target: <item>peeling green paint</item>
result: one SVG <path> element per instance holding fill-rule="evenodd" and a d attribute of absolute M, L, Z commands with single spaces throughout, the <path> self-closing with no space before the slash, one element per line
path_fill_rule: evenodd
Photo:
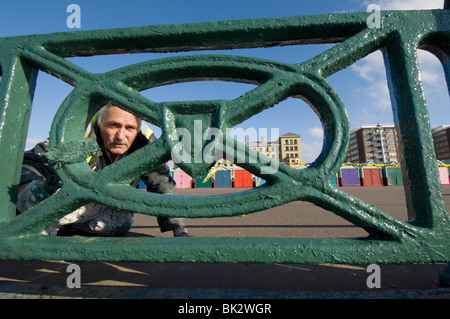
<path fill-rule="evenodd" d="M 450 10 L 423 10 L 419 11 L 383 11 L 381 28 L 367 28 L 368 13 L 338 13 L 322 15 L 209 22 L 179 25 L 161 25 L 105 30 L 83 31 L 1 38 L 0 49 L 2 111 L 0 133 L 0 153 L 2 157 L 0 193 L 0 259 L 131 260 L 197 262 L 257 262 L 360 263 L 441 262 L 450 260 L 450 221 L 442 198 L 426 103 L 420 78 L 416 50 L 425 48 L 441 59 L 448 80 L 449 76 L 450 30 Z M 193 134 L 195 120 L 202 120 L 202 129 L 217 128 L 226 136 L 226 130 L 291 96 L 297 96 L 308 102 L 321 120 L 324 131 L 324 145 L 321 153 L 307 170 L 295 170 L 281 163 L 276 174 L 261 174 L 262 161 L 239 163 L 242 167 L 267 181 L 262 187 L 244 192 L 224 195 L 183 197 L 141 192 L 129 186 L 131 180 L 170 159 L 172 147 L 180 140 L 172 134 L 175 128 L 187 128 Z M 331 182 L 345 158 L 349 139 L 349 123 L 344 104 L 326 78 L 376 50 L 382 50 L 385 60 L 396 128 L 399 138 L 405 189 L 411 222 L 402 221 L 334 187 Z M 367 231 L 370 237 L 352 239 L 320 238 L 100 238 L 47 237 L 40 234 L 46 226 L 86 203 L 93 201 L 146 215 L 195 218 L 233 216 L 256 212 L 295 200 L 305 200 L 331 211 Z M 44 156 L 55 167 L 64 185 L 60 191 L 25 213 L 15 217 L 15 196 L 24 144 L 37 70 L 57 76 L 75 87 L 60 107 L 53 121 L 50 136 L 51 151 Z M 97 150 L 83 141 L 85 126 L 102 104 L 107 102 L 116 104 L 160 127 L 163 133 L 157 141 L 98 172 L 92 172 L 84 159 Z M 179 56 L 143 62 L 100 74 L 93 74 L 71 63 L 64 57 L 137 52 L 171 52 L 293 45 L 335 42 L 339 44 L 305 62 L 294 64 L 243 56 L 214 54 Z M 157 103 L 144 98 L 139 91 L 160 85 L 211 79 L 258 84 L 256 88 L 233 100 L 190 101 Z M 241 154 L 236 151 L 241 143 L 225 139 L 216 145 L 237 163 L 239 154 L 249 158 L 250 150 L 246 145 Z M 202 176 L 212 164 L 192 160 L 178 165 L 195 177 Z M 76 153 L 60 155 L 71 142 L 80 145 Z"/>

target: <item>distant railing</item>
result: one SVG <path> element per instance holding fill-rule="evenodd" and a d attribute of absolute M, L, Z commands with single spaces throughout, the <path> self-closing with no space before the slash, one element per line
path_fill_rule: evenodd
<path fill-rule="evenodd" d="M 369 263 L 438 262 L 450 261 L 450 221 L 442 196 L 427 107 L 419 74 L 417 48 L 428 50 L 441 60 L 448 83 L 450 76 L 450 10 L 423 10 L 419 11 L 380 11 L 380 25 L 368 24 L 369 13 L 339 13 L 278 18 L 268 18 L 72 32 L 0 38 L 1 83 L 0 144 L 0 259 L 127 260 L 199 262 L 246 262 Z M 384 56 L 402 167 L 407 205 L 410 222 L 400 220 L 342 191 L 331 184 L 346 156 L 349 138 L 349 123 L 344 104 L 326 78 L 377 50 L 381 50 Z M 295 200 L 308 201 L 334 213 L 368 232 L 368 238 L 249 238 L 51 237 L 40 234 L 45 227 L 84 204 L 93 201 L 147 215 L 177 217 L 221 217 L 252 213 L 287 203 Z M 222 133 L 223 140 L 216 139 L 212 145 L 203 140 L 199 150 L 212 146 L 229 160 L 267 181 L 263 186 L 248 191 L 228 195 L 181 197 L 142 192 L 129 186 L 130 181 L 171 158 L 171 150 L 180 142 L 175 130 L 182 127 L 193 135 L 198 120 L 203 130 L 213 128 Z M 296 170 L 282 163 L 271 171 L 266 158 L 257 152 L 256 159 L 247 145 L 226 139 L 227 129 L 291 96 L 301 97 L 316 111 L 323 125 L 324 143 L 320 156 L 305 170 Z M 60 191 L 28 211 L 17 216 L 15 204 L 32 99 L 38 71 L 44 71 L 74 86 L 55 116 L 50 134 L 51 151 L 56 159 L 63 146 L 72 143 L 76 146 L 68 160 L 52 163 L 64 184 Z M 98 172 L 92 172 L 84 160 L 89 146 L 83 139 L 86 125 L 102 104 L 110 102 L 136 114 L 161 128 L 162 134 L 157 141 Z M 173 52 L 311 44 L 312 43 L 339 43 L 326 51 L 304 62 L 293 64 L 236 55 L 201 55 L 179 56 L 143 62 L 100 74 L 91 73 L 64 59 L 69 57 L 142 52 Z M 256 83 L 258 87 L 233 100 L 217 100 L 156 103 L 140 95 L 139 91 L 156 86 L 188 81 L 212 80 Z M 193 177 L 201 177 L 215 163 L 195 160 L 198 141 L 194 141 L 187 160 L 177 164 Z"/>

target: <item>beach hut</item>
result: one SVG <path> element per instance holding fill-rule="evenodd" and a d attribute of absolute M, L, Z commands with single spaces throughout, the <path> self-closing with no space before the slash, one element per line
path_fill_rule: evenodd
<path fill-rule="evenodd" d="M 253 187 L 253 182 L 251 173 L 243 169 L 235 169 L 234 172 L 234 187 L 236 188 L 245 187 L 243 188 Z"/>
<path fill-rule="evenodd" d="M 337 174 L 335 174 L 332 180 L 332 185 L 334 186 L 338 186 L 338 178 Z"/>
<path fill-rule="evenodd" d="M 446 165 L 450 165 L 450 160 L 446 160 L 442 161 L 443 164 Z M 450 182 L 450 166 L 449 166 L 447 167 L 446 167 L 448 171 L 449 179 Z"/>
<path fill-rule="evenodd" d="M 211 188 L 212 186 L 212 178 L 207 178 L 208 172 L 201 177 L 195 180 L 195 188 Z"/>
<path fill-rule="evenodd" d="M 442 166 L 438 166 L 440 181 L 441 185 L 450 184 L 449 173 L 448 167 Z M 444 165 L 444 163 L 440 161 L 438 161 L 438 165 Z"/>
<path fill-rule="evenodd" d="M 353 166 L 349 166 L 345 165 L 347 166 L 342 166 L 340 170 L 339 171 L 339 181 L 341 186 L 360 186 L 360 182 L 359 171 L 357 167 Z"/>
<path fill-rule="evenodd" d="M 402 176 L 401 167 L 396 165 L 387 165 L 382 168 L 382 176 L 384 185 L 386 186 L 403 185 L 403 180 Z"/>
<path fill-rule="evenodd" d="M 176 188 L 186 189 L 187 188 L 192 188 L 191 179 L 191 178 L 188 174 L 183 171 L 179 169 L 173 171 L 173 177 L 176 183 Z"/>
<path fill-rule="evenodd" d="M 449 176 L 449 172 L 447 167 L 439 167 L 439 175 L 441 184 L 450 184 Z"/>
<path fill-rule="evenodd" d="M 375 166 L 368 164 L 370 165 L 364 166 L 360 166 L 359 169 L 361 185 L 364 186 L 383 186 L 383 181 L 380 167 Z"/>
<path fill-rule="evenodd" d="M 231 182 L 232 178 L 231 175 L 231 171 L 227 169 L 220 169 L 216 171 L 214 175 L 214 187 L 217 188 L 224 188 L 231 187 Z"/>

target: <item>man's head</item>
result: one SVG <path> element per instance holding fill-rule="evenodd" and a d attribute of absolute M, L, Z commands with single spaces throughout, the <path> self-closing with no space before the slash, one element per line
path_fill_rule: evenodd
<path fill-rule="evenodd" d="M 101 136 L 105 149 L 113 155 L 117 155 L 124 154 L 130 148 L 141 128 L 141 120 L 130 113 L 110 104 L 107 104 L 98 112 L 98 120 L 97 124 L 100 130 Z"/>

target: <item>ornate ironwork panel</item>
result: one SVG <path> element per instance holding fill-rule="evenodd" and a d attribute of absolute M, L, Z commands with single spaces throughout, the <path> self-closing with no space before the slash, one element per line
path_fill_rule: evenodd
<path fill-rule="evenodd" d="M 0 259 L 126 260 L 204 262 L 392 263 L 409 262 L 434 262 L 450 260 L 450 221 L 442 197 L 427 108 L 419 73 L 417 50 L 422 47 L 441 59 L 448 82 L 450 43 L 450 10 L 422 10 L 418 11 L 381 11 L 381 27 L 368 27 L 368 12 L 223 21 L 175 25 L 153 25 L 141 27 L 9 37 L 0 39 L 1 84 L 0 169 Z M 333 186 L 331 181 L 345 159 L 349 140 L 349 122 L 344 103 L 326 78 L 377 50 L 383 51 L 399 145 L 410 222 L 400 220 Z M 368 238 L 237 238 L 51 237 L 40 234 L 44 228 L 68 213 L 92 201 L 147 215 L 191 218 L 232 216 L 253 213 L 295 200 L 308 201 L 334 213 L 369 232 Z M 307 170 L 296 170 L 282 163 L 273 172 L 262 154 L 254 155 L 247 145 L 227 138 L 226 130 L 291 96 L 301 97 L 313 108 L 323 125 L 324 141 L 322 152 Z M 193 145 L 187 161 L 180 161 L 179 166 L 193 177 L 201 177 L 214 163 L 203 160 L 196 162 L 197 151 L 211 147 L 244 168 L 267 181 L 263 186 L 240 193 L 211 196 L 170 196 L 139 191 L 130 186 L 130 181 L 171 158 L 171 152 L 180 141 L 175 129 L 186 128 L 192 135 L 200 119 L 203 131 L 214 127 L 221 137 Z M 50 136 L 51 149 L 46 156 L 56 159 L 53 164 L 63 182 L 61 190 L 25 213 L 16 216 L 15 202 L 36 76 L 39 71 L 46 72 L 72 85 L 73 89 L 61 105 L 53 121 Z M 117 105 L 160 127 L 163 134 L 158 140 L 98 172 L 92 172 L 84 159 L 95 150 L 95 146 L 83 139 L 86 125 L 102 104 L 108 102 Z M 151 60 L 99 74 L 90 73 L 65 59 L 69 57 L 142 52 L 176 52 L 311 44 L 312 43 L 338 43 L 330 49 L 306 61 L 292 64 L 258 58 L 221 54 L 194 54 Z M 258 86 L 237 99 L 156 103 L 138 93 L 147 88 L 181 82 L 211 79 L 253 83 Z"/>

